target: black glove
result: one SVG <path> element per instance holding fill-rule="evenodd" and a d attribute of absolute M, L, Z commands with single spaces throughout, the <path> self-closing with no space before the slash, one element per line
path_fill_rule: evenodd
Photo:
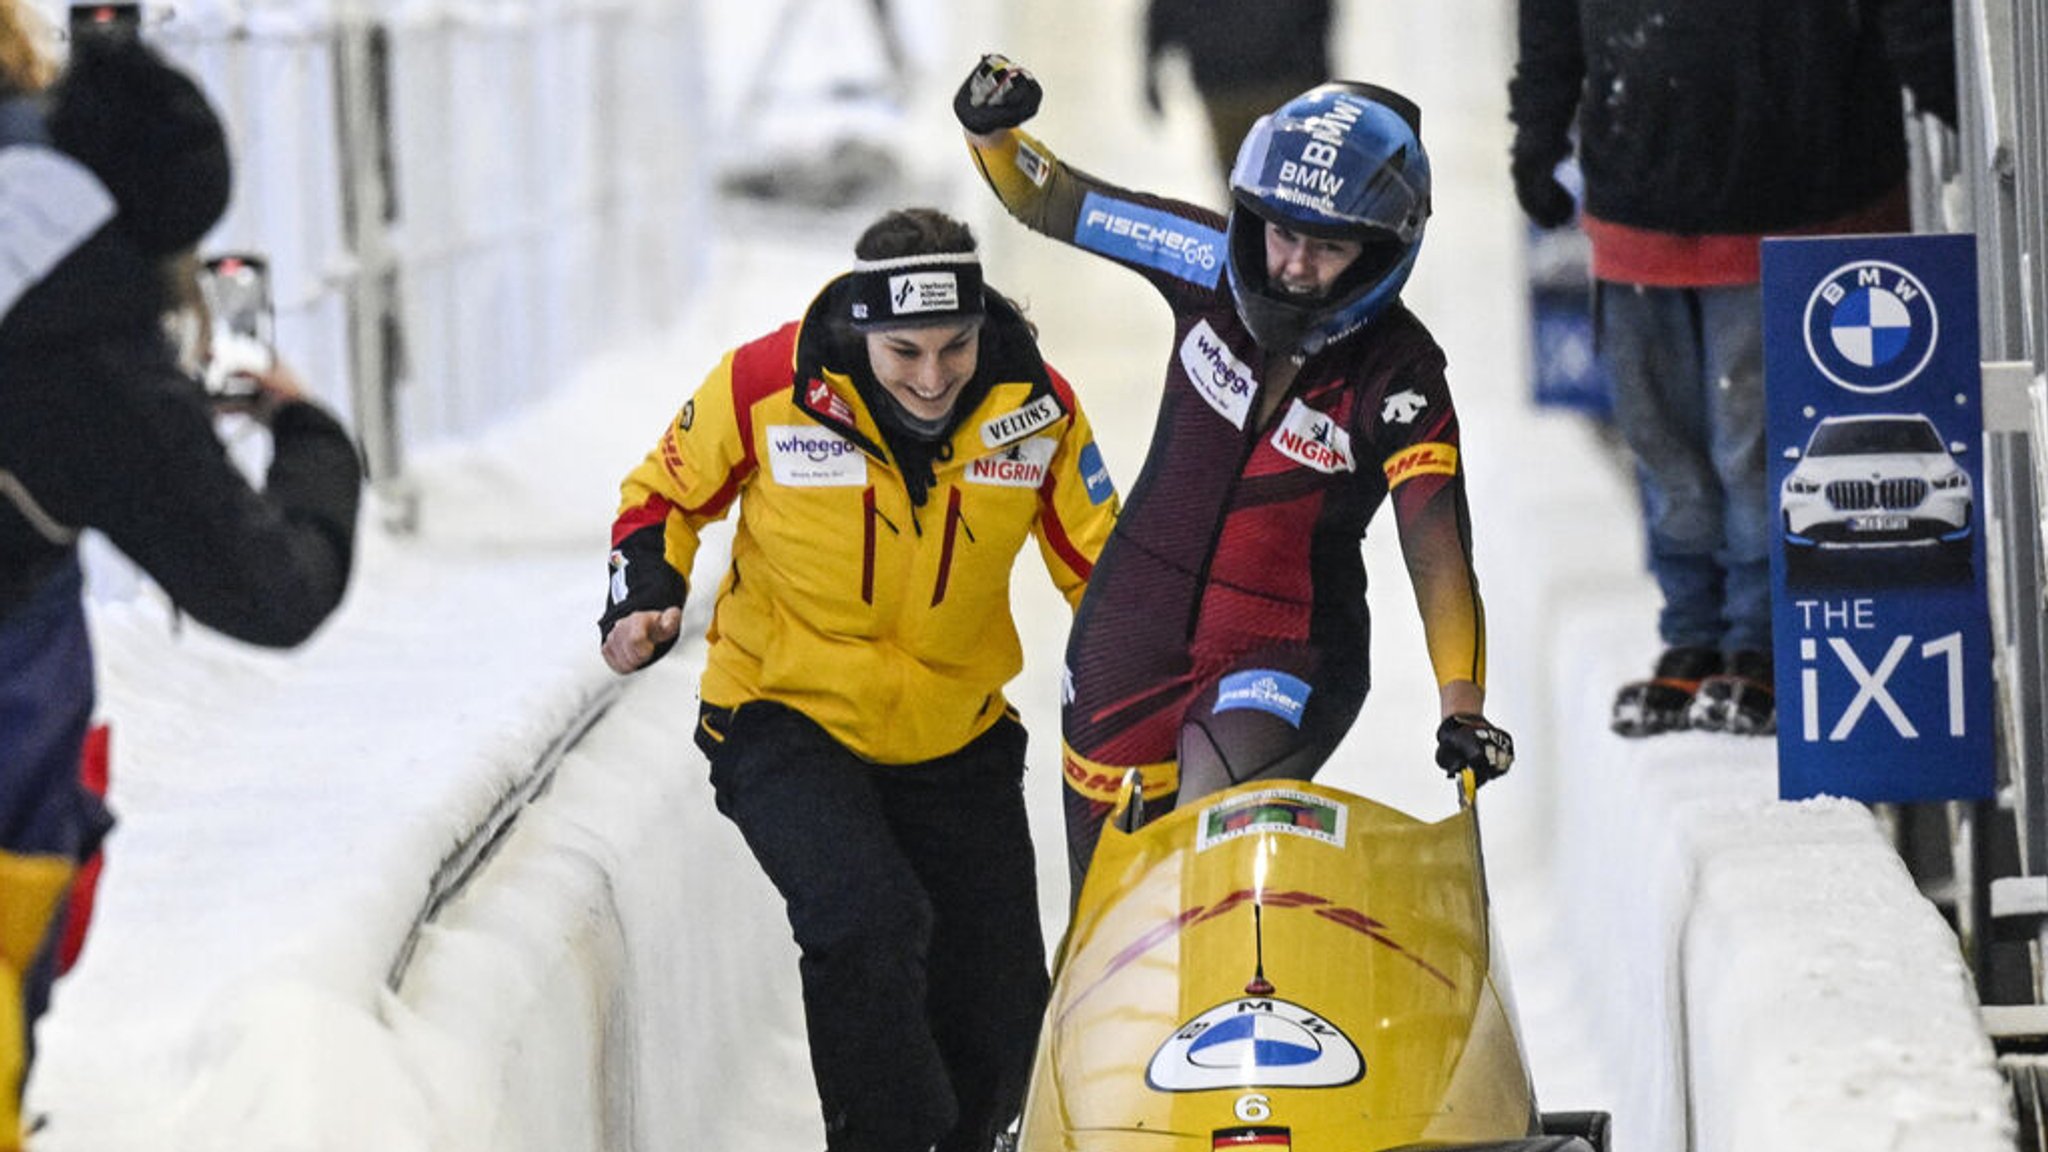
<path fill-rule="evenodd" d="M 1547 162 L 1517 158 L 1512 164 L 1511 171 L 1517 198 L 1523 210 L 1534 223 L 1545 230 L 1555 228 L 1570 222 L 1576 213 L 1576 204 L 1571 194 L 1555 176 L 1555 161 Z"/>
<path fill-rule="evenodd" d="M 979 135 L 1016 127 L 1035 115 L 1043 96 L 1042 87 L 1030 72 L 1000 54 L 986 54 L 958 89 L 954 101 L 954 111 L 959 121 L 968 132 Z"/>
<path fill-rule="evenodd" d="M 1513 739 L 1505 730 L 1495 727 L 1482 716 L 1469 713 L 1455 713 L 1442 721 L 1436 734 L 1438 742 L 1436 763 L 1452 776 L 1466 769 L 1473 770 L 1476 784 L 1483 784 L 1506 773 L 1514 761 Z"/>

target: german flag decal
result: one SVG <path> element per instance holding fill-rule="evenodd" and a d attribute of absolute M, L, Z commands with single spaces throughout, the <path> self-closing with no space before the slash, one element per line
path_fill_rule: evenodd
<path fill-rule="evenodd" d="M 1383 466 L 1390 490 L 1419 475 L 1456 475 L 1458 464 L 1458 450 L 1456 446 L 1439 442 L 1424 442 L 1412 446 L 1386 459 Z"/>
<path fill-rule="evenodd" d="M 1289 1128 L 1274 1126 L 1257 1126 L 1214 1130 L 1212 1134 L 1212 1152 L 1288 1152 L 1291 1148 L 1291 1134 Z"/>

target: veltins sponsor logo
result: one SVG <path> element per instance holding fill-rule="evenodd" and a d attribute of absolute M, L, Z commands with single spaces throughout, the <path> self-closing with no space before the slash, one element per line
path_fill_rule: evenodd
<path fill-rule="evenodd" d="M 1908 384 L 1928 365 L 1939 341 L 1939 319 L 1934 300 L 1917 278 L 1896 264 L 1882 261 L 1858 261 L 1833 270 L 1815 288 L 1807 301 L 1804 330 L 1807 353 L 1820 372 L 1843 389 L 1864 394 L 1883 394 Z"/>
<path fill-rule="evenodd" d="M 1057 444 L 1049 438 L 1037 437 L 1015 443 L 1006 449 L 970 462 L 966 470 L 967 482 L 987 485 L 1035 489 L 1044 483 Z"/>
<path fill-rule="evenodd" d="M 995 448 L 1039 430 L 1057 421 L 1062 413 L 1057 402 L 1051 395 L 1045 395 L 1028 405 L 985 422 L 979 431 L 985 447 Z"/>
<path fill-rule="evenodd" d="M 867 482 L 867 461 L 857 447 L 839 435 L 817 427 L 774 425 L 766 428 L 772 477 L 778 484 L 795 487 L 861 486 Z"/>
<path fill-rule="evenodd" d="M 1219 714 L 1229 710 L 1252 709 L 1267 712 L 1298 728 L 1311 691 L 1306 682 L 1285 672 L 1271 669 L 1251 669 L 1229 675 L 1219 681 L 1217 699 L 1211 713 Z"/>
<path fill-rule="evenodd" d="M 1365 1072 L 1364 1061 L 1355 1044 L 1336 1026 L 1303 1006 L 1269 995 L 1227 1001 L 1190 1020 L 1158 1047 L 1147 1068 L 1147 1084 L 1158 1091 L 1179 1092 L 1229 1088 L 1282 1087 L 1331 1088 L 1356 1082 Z"/>
<path fill-rule="evenodd" d="M 1454 475 L 1457 471 L 1458 450 L 1455 446 L 1439 442 L 1424 442 L 1410 447 L 1387 458 L 1383 463 L 1383 469 L 1387 478 L 1389 490 L 1396 488 L 1407 481 L 1421 475 Z"/>
<path fill-rule="evenodd" d="M 1179 351 L 1181 364 L 1191 383 L 1210 406 L 1241 430 L 1244 426 L 1258 385 L 1249 367 L 1235 356 L 1207 321 L 1203 320 L 1196 325 L 1182 342 Z"/>
<path fill-rule="evenodd" d="M 1282 454 L 1314 470 L 1330 474 L 1354 471 L 1356 467 L 1348 434 L 1327 414 L 1309 407 L 1297 399 L 1292 401 L 1286 416 L 1270 437 L 1271 444 Z"/>
<path fill-rule="evenodd" d="M 1100 505 L 1115 496 L 1115 485 L 1098 445 L 1092 440 L 1082 448 L 1079 457 L 1079 465 L 1082 478 L 1092 504 Z"/>
<path fill-rule="evenodd" d="M 920 271 L 892 276 L 889 280 L 891 310 L 894 315 L 908 315 L 938 311 L 957 311 L 961 302 L 956 275 L 950 271 Z"/>
<path fill-rule="evenodd" d="M 1091 192 L 1085 198 L 1073 241 L 1078 245 L 1128 262 L 1165 271 L 1181 279 L 1212 289 L 1220 280 L 1224 234 L 1199 223 L 1160 210 Z"/>
<path fill-rule="evenodd" d="M 1380 416 L 1383 423 L 1404 425 L 1411 424 L 1427 407 L 1427 400 L 1411 388 L 1387 397 L 1383 405 Z"/>

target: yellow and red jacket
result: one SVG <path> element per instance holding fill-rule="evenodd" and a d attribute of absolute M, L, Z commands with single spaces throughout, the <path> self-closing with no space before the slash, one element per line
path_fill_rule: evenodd
<path fill-rule="evenodd" d="M 1076 605 L 1121 505 L 1087 421 L 1066 381 L 1040 359 L 1028 325 L 994 293 L 989 294 L 976 382 L 963 394 L 964 414 L 931 461 L 931 483 L 920 504 L 853 379 L 854 366 L 833 366 L 863 354 L 829 332 L 844 279 L 827 286 L 804 319 L 729 352 L 683 408 L 645 460 L 626 477 L 613 534 L 611 595 L 600 630 L 630 612 L 681 605 L 703 528 L 740 505 L 730 558 L 714 608 L 701 696 L 715 706 L 770 699 L 802 712 L 858 755 L 879 763 L 913 763 L 952 753 L 982 733 L 1005 713 L 1002 688 L 1021 668 L 1022 653 L 1010 607 L 1010 575 L 1027 536 L 1036 536 L 1044 563 L 1071 606 Z"/>

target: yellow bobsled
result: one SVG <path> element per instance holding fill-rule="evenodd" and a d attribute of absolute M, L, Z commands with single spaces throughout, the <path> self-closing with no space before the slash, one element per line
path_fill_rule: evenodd
<path fill-rule="evenodd" d="M 1284 779 L 1240 784 L 1143 825 L 1139 799 L 1129 786 L 1103 832 L 1063 948 L 1018 1136 L 1020 1152 L 1379 1152 L 1414 1149 L 1508 1152 L 1606 1152 L 1607 1114 L 1539 1112 L 1492 933 L 1470 782 L 1458 813 L 1432 824 L 1335 788 Z"/>

